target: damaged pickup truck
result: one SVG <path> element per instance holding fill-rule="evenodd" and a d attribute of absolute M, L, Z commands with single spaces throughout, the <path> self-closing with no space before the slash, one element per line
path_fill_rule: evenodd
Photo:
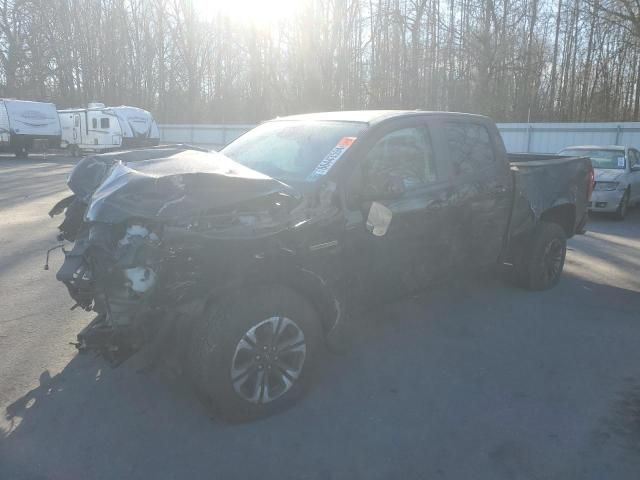
<path fill-rule="evenodd" d="M 341 344 L 350 320 L 374 304 L 402 296 L 472 269 L 507 264 L 519 286 L 539 291 L 558 283 L 564 264 L 567 238 L 584 230 L 594 173 L 588 158 L 507 154 L 495 125 L 486 117 L 464 114 L 409 111 L 363 111 L 313 114 L 280 118 L 261 124 L 216 154 L 185 146 L 166 146 L 85 157 L 73 170 L 67 183 L 74 194 L 58 203 L 49 214 L 65 213 L 58 239 L 74 242 L 57 274 L 78 306 L 98 315 L 78 336 L 78 350 L 98 352 L 115 365 L 137 352 L 153 352 L 151 358 L 178 358 L 199 391 L 215 401 L 223 418 L 240 421 L 267 415 L 290 404 L 305 390 L 326 346 Z"/>

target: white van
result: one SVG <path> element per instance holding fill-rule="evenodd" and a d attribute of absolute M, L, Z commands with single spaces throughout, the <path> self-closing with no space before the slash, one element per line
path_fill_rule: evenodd
<path fill-rule="evenodd" d="M 73 156 L 77 156 L 84 151 L 101 152 L 127 148 L 154 146 L 159 144 L 160 136 L 156 122 L 148 111 L 135 107 L 126 106 L 108 107 L 101 103 L 90 103 L 87 108 L 83 108 L 59 110 L 58 114 L 62 130 L 61 147 L 69 150 Z"/>
<path fill-rule="evenodd" d="M 45 147 L 58 148 L 61 140 L 61 128 L 55 105 L 51 103 L 38 102 L 9 99 L 0 99 L 0 151 L 7 151 L 14 152 L 18 158 L 25 158 L 36 143 L 43 143 Z"/>

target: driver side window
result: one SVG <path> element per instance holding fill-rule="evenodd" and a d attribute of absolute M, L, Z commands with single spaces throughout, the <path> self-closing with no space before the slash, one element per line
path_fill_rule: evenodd
<path fill-rule="evenodd" d="M 391 132 L 379 139 L 370 151 L 365 155 L 364 168 L 365 187 L 370 195 L 399 195 L 404 192 L 414 190 L 437 181 L 433 151 L 429 135 L 426 127 L 420 126 L 399 129 Z"/>

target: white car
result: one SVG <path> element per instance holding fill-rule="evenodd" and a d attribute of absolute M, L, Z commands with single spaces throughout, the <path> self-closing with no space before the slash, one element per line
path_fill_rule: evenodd
<path fill-rule="evenodd" d="M 590 158 L 595 172 L 595 186 L 589 206 L 590 211 L 612 213 L 619 219 L 624 219 L 629 206 L 640 203 L 640 151 L 632 147 L 624 146 L 572 146 L 561 150 L 558 154 L 573 156 L 586 156 Z"/>

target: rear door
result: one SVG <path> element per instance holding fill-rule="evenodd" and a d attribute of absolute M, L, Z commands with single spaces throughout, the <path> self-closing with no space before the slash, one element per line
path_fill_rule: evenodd
<path fill-rule="evenodd" d="M 450 116 L 440 122 L 438 138 L 444 143 L 452 184 L 453 194 L 451 198 L 449 213 L 452 224 L 452 239 L 457 250 L 454 256 L 455 268 L 463 270 L 472 267 L 484 267 L 495 263 L 500 257 L 511 212 L 513 189 L 512 177 L 501 137 L 495 128 L 480 118 Z"/>
<path fill-rule="evenodd" d="M 380 301 L 396 297 L 421 288 L 433 282 L 447 266 L 447 258 L 449 235 L 445 209 L 448 185 L 441 173 L 430 125 L 426 117 L 413 117 L 394 122 L 392 126 L 379 131 L 361 156 L 356 174 L 360 179 L 352 191 L 346 194 L 361 199 L 356 202 L 351 201 L 352 209 L 347 215 L 347 254 L 354 273 L 360 277 L 358 282 L 364 290 L 365 299 Z M 391 221 L 384 235 L 376 234 L 366 222 L 372 203 L 380 204 L 391 213 Z"/>

